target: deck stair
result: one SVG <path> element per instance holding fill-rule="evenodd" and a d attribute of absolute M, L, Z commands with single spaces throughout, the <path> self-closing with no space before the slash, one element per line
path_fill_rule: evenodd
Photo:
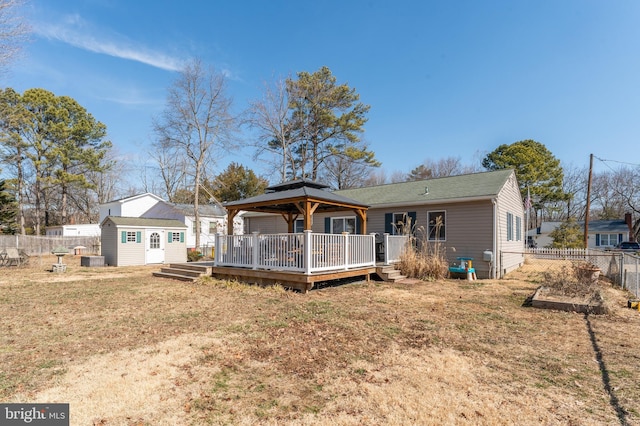
<path fill-rule="evenodd" d="M 153 272 L 153 276 L 192 282 L 203 276 L 211 276 L 212 272 L 212 268 L 211 265 L 200 265 L 196 263 L 182 263 L 180 264 L 169 264 L 168 266 L 162 267 L 159 272 Z"/>
<path fill-rule="evenodd" d="M 393 265 L 380 265 L 376 267 L 376 272 L 379 277 L 384 281 L 394 283 L 406 279 L 407 277 L 401 274 L 401 272 Z"/>

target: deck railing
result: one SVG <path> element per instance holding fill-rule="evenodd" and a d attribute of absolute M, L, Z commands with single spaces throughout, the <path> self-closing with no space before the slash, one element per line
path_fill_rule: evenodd
<path fill-rule="evenodd" d="M 331 234 L 314 233 L 307 231 L 303 233 L 289 234 L 260 234 L 256 233 L 248 235 L 217 235 L 214 262 L 215 266 L 247 267 L 255 269 L 265 269 L 301 272 L 307 274 L 336 270 L 344 270 L 362 267 L 375 266 L 375 235 Z"/>
<path fill-rule="evenodd" d="M 384 263 L 387 264 L 398 262 L 402 253 L 403 253 L 406 247 L 409 242 L 409 235 L 391 235 L 385 233 L 383 241 L 384 241 Z"/>

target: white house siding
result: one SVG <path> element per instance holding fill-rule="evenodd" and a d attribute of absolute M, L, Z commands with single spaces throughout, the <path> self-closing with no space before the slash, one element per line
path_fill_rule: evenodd
<path fill-rule="evenodd" d="M 127 198 L 113 201 L 102 204 L 99 207 L 99 222 L 101 223 L 107 216 L 137 217 L 141 216 L 156 204 L 163 200 L 159 197 L 150 193 L 146 193 Z"/>
<path fill-rule="evenodd" d="M 497 220 L 497 246 L 494 254 L 498 276 L 501 276 L 521 266 L 524 262 L 525 229 L 523 201 L 514 175 L 512 178 L 507 181 L 498 195 L 496 208 Z M 514 238 L 508 241 L 507 234 L 508 230 L 507 219 L 507 213 L 513 214 L 513 226 Z M 519 239 L 516 233 L 516 221 L 519 216 L 521 225 Z"/>

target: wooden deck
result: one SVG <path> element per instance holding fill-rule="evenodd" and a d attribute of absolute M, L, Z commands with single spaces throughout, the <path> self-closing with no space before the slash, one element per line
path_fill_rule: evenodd
<path fill-rule="evenodd" d="M 342 279 L 347 278 L 363 276 L 368 282 L 372 273 L 376 273 L 376 267 L 374 266 L 344 270 L 321 272 L 308 275 L 290 271 L 268 270 L 264 270 L 224 266 L 224 267 L 212 267 L 212 276 L 221 279 L 235 279 L 239 281 L 262 285 L 270 285 L 279 284 L 284 287 L 298 290 L 305 293 L 314 287 L 315 283 Z"/>

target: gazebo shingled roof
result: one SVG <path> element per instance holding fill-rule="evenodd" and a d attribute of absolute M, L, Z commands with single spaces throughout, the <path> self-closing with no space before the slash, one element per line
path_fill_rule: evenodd
<path fill-rule="evenodd" d="M 230 233 L 233 229 L 233 220 L 240 211 L 275 213 L 281 214 L 288 224 L 288 232 L 293 232 L 295 220 L 302 214 L 304 218 L 304 230 L 311 230 L 311 216 L 317 212 L 325 212 L 351 210 L 355 212 L 362 222 L 361 233 L 366 235 L 366 213 L 369 205 L 357 201 L 326 190 L 328 186 L 321 183 L 304 179 L 300 179 L 274 185 L 266 188 L 266 193 L 242 200 L 230 202 L 224 204 L 228 212 L 227 226 Z"/>

